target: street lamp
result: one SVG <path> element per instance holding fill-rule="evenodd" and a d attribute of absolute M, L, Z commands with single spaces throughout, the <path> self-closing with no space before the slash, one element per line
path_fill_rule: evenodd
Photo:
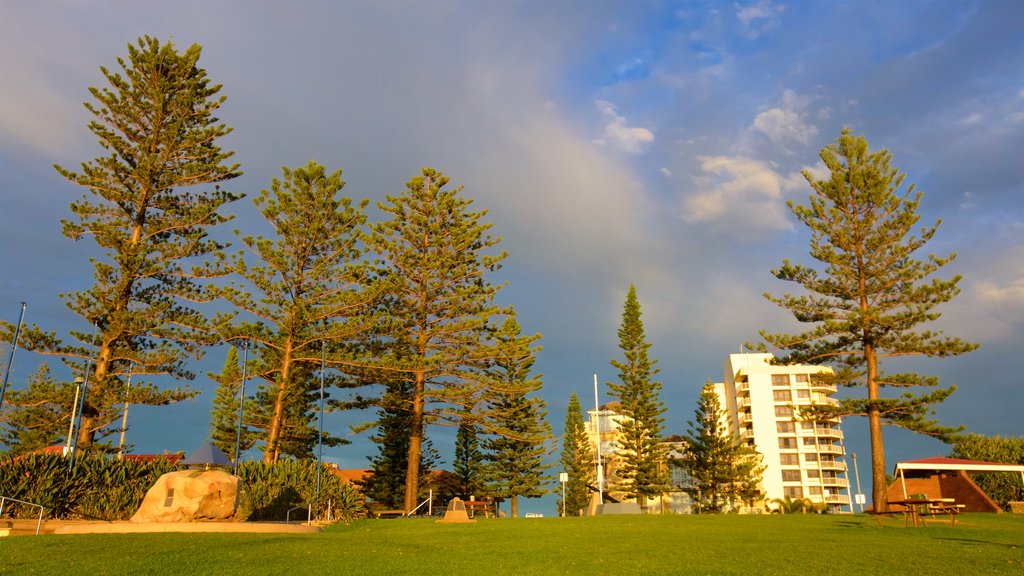
<path fill-rule="evenodd" d="M 74 400 L 69 419 L 69 430 L 67 435 L 66 444 L 64 451 L 65 456 L 71 452 L 73 439 L 75 431 L 75 418 L 77 411 L 80 390 L 81 385 L 85 380 L 81 377 L 74 377 L 75 393 Z"/>
<path fill-rule="evenodd" d="M 234 457 L 234 463 L 233 474 L 237 475 L 237 471 L 239 462 L 239 451 L 241 438 L 241 434 L 245 393 L 245 383 L 246 377 L 248 352 L 250 344 L 250 340 L 246 339 L 244 342 L 243 353 L 243 366 L 239 398 L 239 404 L 236 433 L 236 443 Z"/>

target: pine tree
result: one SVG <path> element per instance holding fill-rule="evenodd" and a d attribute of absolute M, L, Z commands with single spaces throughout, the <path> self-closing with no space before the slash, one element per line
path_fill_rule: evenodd
<path fill-rule="evenodd" d="M 51 446 L 61 442 L 65 442 L 74 408 L 75 385 L 57 382 L 51 375 L 48 365 L 43 364 L 29 379 L 28 386 L 23 390 L 9 390 L 5 398 L 0 431 L 0 440 L 6 447 L 9 454 L 20 455 Z"/>
<path fill-rule="evenodd" d="M 566 516 L 575 516 L 589 505 L 590 485 L 594 485 L 596 477 L 595 455 L 585 428 L 583 411 L 575 392 L 573 392 L 568 405 L 565 422 L 565 429 L 562 439 L 562 452 L 560 461 L 564 472 L 569 476 L 565 488 L 565 505 L 559 498 L 558 507 L 560 514 L 564 507 Z"/>
<path fill-rule="evenodd" d="M 186 357 L 200 355 L 206 339 L 206 319 L 189 304 L 205 299 L 195 279 L 209 274 L 205 266 L 193 265 L 223 247 L 206 236 L 209 229 L 231 218 L 217 213 L 223 205 L 239 197 L 218 189 L 203 193 L 184 192 L 186 188 L 221 182 L 239 176 L 238 165 L 225 164 L 233 153 L 220 149 L 218 140 L 232 131 L 214 116 L 225 99 L 197 65 L 202 48 L 195 44 L 180 54 L 169 41 L 166 45 L 147 35 L 128 47 L 128 59 L 117 59 L 122 73 L 100 68 L 110 87 L 89 89 L 97 104 L 84 104 L 94 118 L 89 127 L 109 155 L 81 164 L 81 173 L 54 166 L 60 174 L 89 193 L 70 207 L 76 218 L 63 221 L 63 234 L 72 239 L 92 238 L 105 255 L 93 259 L 95 283 L 91 289 L 65 296 L 68 307 L 95 328 L 71 333 L 82 345 L 65 344 L 52 332 L 44 332 L 36 326 L 23 332 L 20 345 L 29 350 L 63 357 L 82 376 L 81 359 L 93 363 L 77 446 L 88 450 L 96 434 L 119 418 L 127 373 L 136 375 L 128 400 L 133 404 L 162 405 L 192 397 L 198 392 L 185 388 L 161 390 L 139 377 L 167 374 L 180 379 L 194 378 L 184 365 Z"/>
<path fill-rule="evenodd" d="M 942 258 L 930 254 L 925 262 L 913 256 L 933 237 L 941 221 L 914 234 L 921 194 L 915 193 L 913 184 L 901 192 L 904 175 L 890 166 L 891 154 L 887 151 L 869 152 L 867 140 L 844 129 L 838 140 L 822 149 L 820 156 L 832 175 L 820 180 L 807 170 L 804 175 L 813 190 L 808 207 L 788 203 L 795 216 L 811 230 L 811 256 L 823 265 L 823 271 L 786 261 L 773 274 L 779 279 L 798 283 L 807 294 L 798 296 L 765 297 L 792 312 L 798 321 L 815 325 L 802 334 L 761 334 L 770 345 L 789 352 L 779 363 L 830 364 L 836 373 L 827 383 L 866 389 L 866 398 L 843 398 L 837 408 L 823 407 L 801 415 L 810 419 L 852 415 L 868 417 L 872 452 L 873 504 L 876 510 L 887 510 L 883 424 L 893 425 L 945 440 L 957 429 L 940 426 L 932 418 L 931 406 L 944 400 L 956 387 L 915 394 L 912 387 L 936 388 L 938 379 L 913 373 L 883 373 L 879 362 L 886 357 L 921 355 L 936 357 L 956 356 L 974 350 L 977 345 L 944 336 L 941 332 L 917 331 L 919 325 L 938 319 L 935 307 L 959 294 L 959 275 L 947 280 L 927 279 L 955 258 L 955 254 Z M 900 391 L 900 397 L 882 397 L 881 390 L 889 386 Z"/>
<path fill-rule="evenodd" d="M 491 386 L 487 402 L 487 413 L 495 433 L 483 440 L 484 467 L 483 476 L 490 493 L 496 496 L 509 499 L 511 517 L 518 517 L 518 497 L 534 498 L 548 493 L 545 472 L 552 465 L 545 463 L 552 437 L 546 417 L 546 405 L 543 399 L 532 396 L 542 388 L 541 378 L 530 374 L 538 349 L 531 346 L 539 339 L 539 335 L 524 337 L 520 335 L 520 326 L 513 311 L 506 319 L 494 337 L 498 344 L 499 354 L 489 370 Z"/>
<path fill-rule="evenodd" d="M 377 434 L 370 439 L 378 446 L 378 455 L 368 457 L 371 464 L 371 475 L 359 483 L 365 496 L 389 509 L 404 509 L 406 478 L 409 451 L 411 416 L 408 400 L 412 384 L 398 379 L 389 385 L 389 390 L 378 402 Z M 420 453 L 418 485 L 417 500 L 425 496 L 428 475 L 437 462 L 437 455 L 429 439 L 425 439 Z"/>
<path fill-rule="evenodd" d="M 760 465 L 758 454 L 729 432 L 726 413 L 722 409 L 713 385 L 708 381 L 702 390 L 695 413 L 695 420 L 688 421 L 689 431 L 683 438 L 686 445 L 682 458 L 673 461 L 673 465 L 684 467 L 694 483 L 687 491 L 704 511 L 720 513 L 727 504 L 734 505 L 737 499 L 748 501 L 756 499 L 763 469 Z"/>
<path fill-rule="evenodd" d="M 310 455 L 318 433 L 315 424 L 320 381 L 314 372 L 322 366 L 325 342 L 330 353 L 325 362 L 331 368 L 354 366 L 353 343 L 372 326 L 373 287 L 369 269 L 362 261 L 361 228 L 365 221 L 365 201 L 356 205 L 348 198 L 338 196 L 344 185 L 340 170 L 330 174 L 319 164 L 312 161 L 296 169 L 283 168 L 283 179 L 273 179 L 270 191 L 264 189 L 254 202 L 276 233 L 275 238 L 245 236 L 241 238 L 245 250 L 233 258 L 227 267 L 240 278 L 215 291 L 245 314 L 260 320 L 228 326 L 225 331 L 229 339 L 247 338 L 255 344 L 251 352 L 252 374 L 260 383 L 258 395 L 265 462 L 274 462 L 283 454 Z M 340 374 L 329 375 L 329 385 L 341 385 L 346 381 Z M 334 445 L 345 440 L 328 435 L 324 443 Z M 219 323 L 227 325 L 230 318 L 221 317 Z"/>
<path fill-rule="evenodd" d="M 483 456 L 480 450 L 480 443 L 476 426 L 468 422 L 464 422 L 459 425 L 456 436 L 453 469 L 453 473 L 458 486 L 458 496 L 463 499 L 467 499 L 471 496 L 477 494 L 481 487 L 481 469 L 483 462 Z"/>
<path fill-rule="evenodd" d="M 228 349 L 224 366 L 220 374 L 208 373 L 209 377 L 218 383 L 212 405 L 210 425 L 210 437 L 214 445 L 233 458 L 237 441 L 240 454 L 255 444 L 255 436 L 251 428 L 244 423 L 245 418 L 251 420 L 255 406 L 249 389 L 243 408 L 243 420 L 240 437 L 238 425 L 239 398 L 242 391 L 242 369 L 240 365 L 237 349 L 233 346 Z"/>
<path fill-rule="evenodd" d="M 462 415 L 468 408 L 479 405 L 482 390 L 481 375 L 493 354 L 486 337 L 490 318 L 502 312 L 492 301 L 499 287 L 488 283 L 484 273 L 498 270 L 506 254 L 486 255 L 485 251 L 496 246 L 499 240 L 486 234 L 491 225 L 480 221 L 487 213 L 469 211 L 472 201 L 461 196 L 462 188 L 445 189 L 449 179 L 433 169 L 424 168 L 421 175 L 409 181 L 402 196 L 390 196 L 377 206 L 392 218 L 372 226 L 371 244 L 375 252 L 383 258 L 391 285 L 385 308 L 390 320 L 387 331 L 380 336 L 388 348 L 377 364 L 385 373 L 405 373 L 411 386 L 408 406 L 411 417 L 405 507 L 408 512 L 416 505 L 419 480 L 420 453 L 426 425 L 437 423 L 478 422 L 484 420 L 484 414 Z"/>
<path fill-rule="evenodd" d="M 620 383 L 609 383 L 610 394 L 619 400 L 621 417 L 618 455 L 623 460 L 618 472 L 620 480 L 620 489 L 644 507 L 647 498 L 657 496 L 669 489 L 666 469 L 667 451 L 663 444 L 662 432 L 664 428 L 664 405 L 660 399 L 661 384 L 651 379 L 659 371 L 653 367 L 656 362 L 648 358 L 649 343 L 645 339 L 640 307 L 636 294 L 635 287 L 631 284 L 625 304 L 622 324 L 618 331 L 620 347 L 624 353 L 625 361 L 612 360 L 611 364 L 619 370 Z"/>

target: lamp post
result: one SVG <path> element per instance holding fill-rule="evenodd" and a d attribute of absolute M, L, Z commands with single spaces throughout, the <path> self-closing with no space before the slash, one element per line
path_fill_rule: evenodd
<path fill-rule="evenodd" d="M 70 413 L 69 422 L 69 430 L 67 435 L 66 444 L 64 451 L 65 456 L 71 453 L 73 439 L 75 431 L 75 416 L 77 412 L 77 409 L 81 384 L 85 381 L 82 377 L 76 377 L 74 380 L 75 390 L 75 394 L 72 408 Z"/>
<path fill-rule="evenodd" d="M 566 484 L 568 480 L 568 473 L 562 471 L 559 476 L 559 480 L 561 484 L 562 492 L 562 512 L 561 516 L 564 517 L 566 516 Z"/>
<path fill-rule="evenodd" d="M 247 361 L 250 339 L 245 339 L 243 347 L 243 365 L 242 376 L 240 384 L 239 403 L 236 433 L 236 442 L 234 458 L 233 474 L 237 475 L 237 471 L 239 462 L 239 451 L 241 439 L 241 434 L 243 415 L 243 410 L 245 394 L 245 385 L 247 366 Z"/>
<path fill-rule="evenodd" d="M 91 369 L 91 363 L 86 359 L 86 369 L 84 379 L 76 378 L 76 385 L 81 379 L 81 388 L 80 401 L 76 402 L 77 408 L 72 424 L 73 428 L 76 422 L 78 423 L 77 429 L 73 430 L 69 461 L 69 471 L 73 471 L 73 468 L 76 454 L 78 439 L 81 433 L 81 419 L 84 408 Z M 76 388 L 76 398 L 78 398 L 78 388 Z"/>
<path fill-rule="evenodd" d="M 25 302 L 21 302 L 21 312 L 19 321 L 15 329 L 11 345 L 11 349 L 7 365 L 7 369 L 0 389 L 0 407 L 2 407 L 4 396 L 13 367 L 13 361 L 16 349 L 21 326 L 23 324 L 27 305 Z"/>
<path fill-rule="evenodd" d="M 861 487 L 859 477 L 859 471 L 857 463 L 857 457 L 855 452 L 853 452 L 852 457 L 854 465 L 855 477 L 856 481 L 857 493 L 855 496 L 855 499 L 860 508 L 860 512 L 864 512 L 864 504 L 865 504 L 863 496 L 861 492 Z M 851 508 L 852 511 L 852 505 Z"/>
<path fill-rule="evenodd" d="M 324 399 L 324 388 L 326 364 L 326 341 L 322 341 L 322 356 L 320 380 L 319 417 L 317 464 L 316 491 L 316 495 L 315 499 L 319 510 L 319 501 L 321 486 L 323 435 Z"/>
<path fill-rule="evenodd" d="M 117 459 L 122 461 L 125 441 L 126 430 L 128 417 L 129 399 L 132 375 L 130 371 L 127 378 L 127 384 L 125 394 L 125 398 L 123 411 L 122 426 L 120 434 L 118 454 Z"/>

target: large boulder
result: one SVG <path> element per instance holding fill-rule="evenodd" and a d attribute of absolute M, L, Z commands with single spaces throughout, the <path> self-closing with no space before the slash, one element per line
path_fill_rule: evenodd
<path fill-rule="evenodd" d="M 165 474 L 158 479 L 156 483 L 147 493 L 139 509 L 131 519 L 132 522 L 188 522 L 212 520 L 230 520 L 235 516 L 241 478 L 220 470 L 184 470 Z"/>

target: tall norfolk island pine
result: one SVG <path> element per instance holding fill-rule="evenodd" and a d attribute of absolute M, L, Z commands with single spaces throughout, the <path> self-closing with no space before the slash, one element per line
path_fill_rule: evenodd
<path fill-rule="evenodd" d="M 569 476 L 566 484 L 564 503 L 559 501 L 559 513 L 564 509 L 567 516 L 575 516 L 589 504 L 589 485 L 594 484 L 596 476 L 594 452 L 585 428 L 583 411 L 575 392 L 573 392 L 568 405 L 563 436 L 562 452 L 560 461 L 564 471 Z"/>
<path fill-rule="evenodd" d="M 914 254 L 932 238 L 940 222 L 920 230 L 920 236 L 913 235 L 921 193 L 915 193 L 913 184 L 900 193 L 904 175 L 890 166 L 891 154 L 887 151 L 869 152 L 867 140 L 844 129 L 837 141 L 822 150 L 820 156 L 832 175 L 820 181 L 808 171 L 803 172 L 814 191 L 807 206 L 789 204 L 797 218 L 811 229 L 811 256 L 824 266 L 823 272 L 787 261 L 772 273 L 781 280 L 796 282 L 810 294 L 802 296 L 765 297 L 791 311 L 799 321 L 814 324 L 813 328 L 799 335 L 761 333 L 767 343 L 790 352 L 778 361 L 785 363 L 831 364 L 835 370 L 834 382 L 842 386 L 866 388 L 866 398 L 845 398 L 838 407 L 821 407 L 811 417 L 849 415 L 868 416 L 872 455 L 873 503 L 876 510 L 887 510 L 884 447 L 882 437 L 883 422 L 942 439 L 955 431 L 930 420 L 932 404 L 943 401 L 956 387 L 915 394 L 910 387 L 936 387 L 938 379 L 913 373 L 885 374 L 880 369 L 881 358 L 915 355 L 947 357 L 975 350 L 976 345 L 944 336 L 941 332 L 915 331 L 920 324 L 939 318 L 934 308 L 958 295 L 959 275 L 947 280 L 924 281 L 954 258 L 929 255 L 926 262 L 914 258 Z M 883 386 L 901 390 L 899 398 L 881 397 Z"/>
<path fill-rule="evenodd" d="M 223 248 L 207 237 L 207 229 L 230 219 L 217 211 L 238 196 L 219 190 L 192 194 L 181 189 L 224 181 L 239 176 L 238 165 L 225 164 L 233 153 L 219 148 L 218 140 L 232 131 L 214 115 L 225 99 L 197 63 L 202 49 L 194 44 L 181 54 L 169 43 L 161 45 L 156 38 L 144 37 L 128 47 L 128 59 L 118 59 L 122 74 L 100 67 L 110 87 L 89 89 L 96 102 L 84 104 L 94 117 L 88 126 L 109 154 L 82 164 L 80 173 L 54 166 L 65 178 L 89 191 L 86 197 L 70 205 L 75 218 L 63 221 L 63 233 L 71 239 L 92 238 L 105 253 L 94 261 L 95 283 L 90 290 L 65 295 L 68 307 L 96 328 L 71 333 L 82 345 L 70 345 L 35 326 L 23 332 L 22 347 L 41 353 L 60 356 L 70 363 L 74 360 L 95 361 L 78 439 L 79 446 L 89 448 L 96 434 L 118 419 L 116 406 L 124 401 L 124 375 L 135 374 L 129 402 L 136 404 L 162 405 L 194 396 L 189 389 L 161 390 L 141 380 L 146 375 L 168 374 L 183 379 L 193 378 L 182 362 L 188 355 L 200 355 L 206 322 L 188 303 L 204 299 L 194 279 L 205 273 L 187 264 Z"/>
<path fill-rule="evenodd" d="M 470 212 L 471 201 L 460 195 L 461 188 L 445 189 L 449 179 L 433 169 L 424 168 L 421 175 L 409 181 L 403 194 L 387 197 L 387 202 L 379 203 L 379 208 L 392 218 L 372 226 L 371 246 L 384 260 L 391 284 L 385 307 L 391 320 L 384 338 L 390 350 L 381 367 L 408 380 L 412 388 L 408 406 L 410 414 L 410 438 L 407 465 L 405 511 L 415 508 L 419 477 L 420 452 L 426 425 L 440 421 L 458 422 L 466 418 L 465 412 L 478 404 L 484 386 L 485 372 L 494 353 L 486 335 L 491 317 L 503 312 L 492 301 L 499 288 L 486 281 L 485 273 L 499 268 L 506 254 L 489 255 L 484 253 L 500 241 L 486 234 L 491 225 L 480 221 L 487 212 Z M 470 424 L 483 417 L 480 413 L 473 413 Z"/>
<path fill-rule="evenodd" d="M 264 189 L 254 202 L 276 233 L 274 238 L 243 236 L 244 251 L 232 258 L 229 268 L 242 279 L 214 290 L 254 321 L 224 328 L 230 338 L 248 338 L 254 343 L 249 366 L 251 376 L 260 383 L 257 427 L 263 429 L 264 462 L 276 462 L 282 453 L 300 457 L 309 456 L 316 439 L 314 412 L 320 383 L 315 373 L 320 367 L 326 342 L 328 367 L 352 366 L 355 362 L 350 344 L 373 325 L 372 306 L 375 297 L 367 267 L 362 261 L 361 228 L 366 218 L 363 207 L 338 194 L 344 186 L 340 170 L 328 174 L 324 167 L 312 161 L 296 169 L 283 168 L 283 179 L 273 179 L 270 191 Z M 333 445 L 344 441 L 326 434 L 324 444 Z M 327 380 L 332 384 L 342 382 L 335 374 Z M 221 317 L 219 323 L 226 326 L 228 319 Z"/>
<path fill-rule="evenodd" d="M 623 417 L 620 427 L 620 456 L 623 462 L 618 473 L 622 482 L 621 489 L 643 506 L 647 498 L 660 495 L 668 489 L 667 466 L 667 450 L 663 447 L 664 405 L 660 399 L 661 384 L 651 379 L 659 372 L 653 365 L 657 362 L 647 358 L 650 344 L 646 342 L 639 303 L 637 299 L 635 287 L 631 284 L 624 307 L 622 324 L 618 332 L 621 347 L 625 357 L 624 361 L 612 360 L 611 364 L 619 370 L 620 383 L 609 383 L 610 394 L 618 399 L 621 405 L 620 412 Z"/>

